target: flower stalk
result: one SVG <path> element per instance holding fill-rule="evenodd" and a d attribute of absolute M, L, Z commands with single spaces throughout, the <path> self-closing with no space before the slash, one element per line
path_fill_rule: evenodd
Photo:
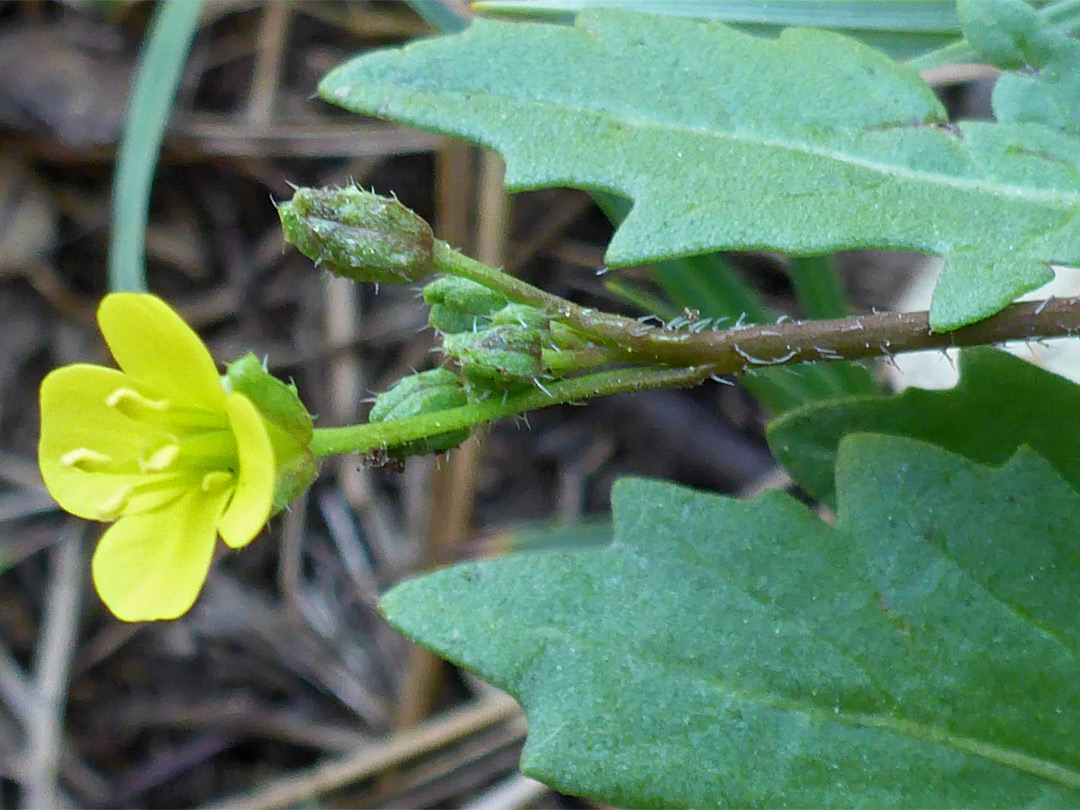
<path fill-rule="evenodd" d="M 715 372 L 710 366 L 690 368 L 663 369 L 649 368 L 623 368 L 551 382 L 542 389 L 536 387 L 509 394 L 504 398 L 494 397 L 443 411 L 392 421 L 334 428 L 316 428 L 310 446 L 311 452 L 317 457 L 354 452 L 363 454 L 519 414 L 549 406 L 578 402 L 590 398 L 657 388 L 693 387 Z"/>

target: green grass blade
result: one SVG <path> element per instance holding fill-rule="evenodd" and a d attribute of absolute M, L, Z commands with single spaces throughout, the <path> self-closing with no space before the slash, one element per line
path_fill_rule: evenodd
<path fill-rule="evenodd" d="M 644 289 L 635 283 L 618 278 L 604 279 L 604 286 L 615 295 L 636 307 L 643 312 L 657 317 L 664 321 L 669 321 L 683 314 L 671 301 L 648 290 Z"/>
<path fill-rule="evenodd" d="M 112 226 L 109 250 L 109 288 L 114 291 L 122 290 L 139 291 L 147 289 L 144 250 L 150 191 L 161 143 L 181 76 L 200 17 L 204 0 L 164 0 L 156 11 L 142 53 L 129 100 L 114 178 L 112 201 Z"/>
<path fill-rule="evenodd" d="M 758 0 L 487 0 L 473 4 L 474 10 L 485 16 L 570 24 L 578 12 L 588 8 L 620 8 L 663 15 L 693 17 L 723 22 L 754 35 L 775 36 L 784 28 L 796 26 L 831 29 L 857 39 L 898 59 L 910 59 L 950 44 L 960 35 L 954 0 L 771 0 L 765 3 Z"/>
<path fill-rule="evenodd" d="M 788 268 L 788 274 L 806 318 L 821 319 L 844 317 L 850 313 L 847 297 L 832 259 L 829 255 L 791 258 Z"/>
<path fill-rule="evenodd" d="M 426 22 L 434 28 L 445 34 L 455 33 L 467 27 L 469 21 L 455 12 L 445 3 L 440 0 L 405 0 L 411 9 Z"/>
<path fill-rule="evenodd" d="M 572 18 L 577 13 L 588 8 L 622 8 L 647 13 L 693 17 L 735 24 L 765 25 L 777 28 L 796 26 L 882 31 L 886 30 L 937 33 L 954 33 L 959 31 L 954 0 L 771 0 L 765 3 L 758 0 L 483 0 L 472 5 L 476 11 L 487 16 L 502 15 L 554 21 Z"/>

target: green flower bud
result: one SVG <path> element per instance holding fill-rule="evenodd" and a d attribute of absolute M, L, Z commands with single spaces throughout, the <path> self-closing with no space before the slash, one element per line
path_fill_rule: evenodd
<path fill-rule="evenodd" d="M 497 325 L 478 332 L 446 335 L 443 341 L 444 350 L 457 360 L 466 379 L 478 387 L 487 389 L 504 390 L 531 384 L 539 377 L 542 371 L 542 348 L 544 331 L 537 328 L 523 328 L 519 325 Z"/>
<path fill-rule="evenodd" d="M 357 281 L 380 283 L 401 283 L 418 281 L 432 272 L 434 236 L 429 225 L 421 218 L 394 199 L 382 197 L 350 185 L 350 187 L 305 188 L 297 189 L 292 199 L 277 206 L 285 238 L 318 265 L 337 275 Z"/>
<path fill-rule="evenodd" d="M 507 299 L 501 294 L 469 280 L 454 276 L 444 276 L 426 285 L 423 290 L 424 301 L 430 306 L 429 325 L 446 334 L 475 331 L 489 326 L 491 314 L 507 305 Z"/>
<path fill-rule="evenodd" d="M 313 432 L 313 419 L 298 396 L 296 386 L 285 383 L 270 374 L 254 353 L 250 353 L 228 365 L 222 384 L 227 391 L 242 394 L 253 403 L 264 420 L 274 453 L 277 472 L 273 499 L 275 512 L 280 511 L 311 486 L 318 474 L 318 464 L 309 447 Z"/>
<path fill-rule="evenodd" d="M 531 306 L 523 304 L 510 304 L 491 314 L 491 324 L 496 325 L 506 325 L 547 330 L 551 327 L 550 318 L 543 312 Z"/>
<path fill-rule="evenodd" d="M 369 422 L 377 423 L 403 419 L 447 410 L 468 404 L 468 399 L 459 377 L 447 369 L 438 368 L 404 377 L 390 389 L 378 396 L 369 416 Z M 409 456 L 443 452 L 456 447 L 469 438 L 470 430 L 468 427 L 431 436 L 401 445 L 388 448 L 387 453 L 398 460 Z"/>
<path fill-rule="evenodd" d="M 551 323 L 550 330 L 550 341 L 551 345 L 560 350 L 568 351 L 584 349 L 592 345 L 589 341 L 580 334 L 564 324 L 556 321 Z"/>

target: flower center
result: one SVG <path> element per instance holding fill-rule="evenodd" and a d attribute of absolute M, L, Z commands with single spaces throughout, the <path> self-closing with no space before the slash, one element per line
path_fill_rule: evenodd
<path fill-rule="evenodd" d="M 112 477 L 113 486 L 105 485 L 103 495 L 96 508 L 101 520 L 112 521 L 129 511 L 140 512 L 157 508 L 196 488 L 207 494 L 216 493 L 235 485 L 238 465 L 236 448 L 227 415 L 176 407 L 167 399 L 156 399 L 130 387 L 118 387 L 105 398 L 105 404 L 141 426 L 138 435 L 145 437 L 132 445 L 108 446 L 110 453 L 87 447 L 79 447 L 62 454 L 60 461 L 63 466 L 84 472 Z"/>

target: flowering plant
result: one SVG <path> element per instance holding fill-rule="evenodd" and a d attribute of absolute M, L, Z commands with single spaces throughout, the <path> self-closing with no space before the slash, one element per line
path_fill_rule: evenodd
<path fill-rule="evenodd" d="M 122 293 L 105 296 L 98 311 L 99 326 L 120 370 L 81 363 L 51 371 L 41 386 L 41 427 L 39 461 L 46 487 L 64 509 L 83 518 L 115 522 L 103 535 L 93 557 L 92 574 L 96 589 L 107 606 L 119 619 L 134 621 L 175 618 L 189 610 L 205 581 L 218 534 L 232 549 L 248 545 L 259 532 L 272 512 L 277 464 L 266 419 L 252 400 L 240 393 L 227 391 L 206 347 L 190 327 L 163 301 L 149 294 Z"/>

